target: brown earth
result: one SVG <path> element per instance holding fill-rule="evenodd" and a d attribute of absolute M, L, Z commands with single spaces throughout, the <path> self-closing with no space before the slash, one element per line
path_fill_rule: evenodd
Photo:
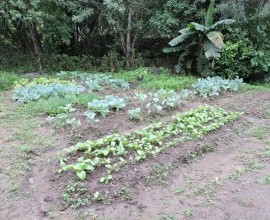
<path fill-rule="evenodd" d="M 244 219 L 270 219 L 270 185 L 260 185 L 257 181 L 270 174 L 270 92 L 245 92 L 236 94 L 228 93 L 212 100 L 197 99 L 184 102 L 183 106 L 178 110 L 169 112 L 162 117 L 150 118 L 137 124 L 126 119 L 126 110 L 111 115 L 96 125 L 90 125 L 81 118 L 82 125 L 77 129 L 72 131 L 68 128 L 54 131 L 51 126 L 44 124 L 45 117 L 33 117 L 17 110 L 17 104 L 11 101 L 11 92 L 1 92 L 0 97 L 0 190 L 1 194 L 0 207 L 0 219 L 119 219 Z M 156 157 L 128 167 L 126 171 L 119 171 L 116 176 L 117 180 L 107 185 L 97 183 L 103 170 L 98 170 L 96 174 L 88 177 L 85 183 L 87 190 L 86 197 L 91 198 L 92 193 L 98 190 L 104 197 L 103 204 L 91 201 L 80 209 L 72 209 L 61 199 L 61 195 L 69 180 L 73 179 L 73 174 L 57 174 L 58 167 L 57 153 L 76 142 L 99 137 L 115 132 L 123 133 L 141 128 L 154 121 L 168 121 L 177 111 L 184 112 L 196 107 L 204 103 L 221 107 L 228 110 L 245 112 L 239 120 L 205 136 L 202 140 L 182 144 L 175 148 L 167 150 Z M 22 150 L 22 146 L 28 146 L 31 150 Z M 130 103 L 129 109 L 138 103 Z"/>

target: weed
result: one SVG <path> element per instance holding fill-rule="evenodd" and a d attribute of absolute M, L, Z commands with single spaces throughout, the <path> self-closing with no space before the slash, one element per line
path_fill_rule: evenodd
<path fill-rule="evenodd" d="M 104 194 L 103 195 L 97 191 L 94 193 L 93 193 L 92 197 L 92 201 L 93 201 L 104 204 L 111 204 L 111 199 L 109 195 L 109 192 L 107 192 Z"/>
<path fill-rule="evenodd" d="M 244 83 L 241 87 L 242 90 L 249 91 L 270 91 L 270 83 L 266 83 L 254 84 L 250 84 Z"/>
<path fill-rule="evenodd" d="M 244 168 L 239 168 L 235 170 L 229 175 L 229 179 L 232 180 L 239 180 L 242 175 L 248 171 L 247 168 L 243 167 Z"/>
<path fill-rule="evenodd" d="M 263 150 L 263 155 L 265 158 L 269 158 L 270 160 L 270 148 L 267 148 Z"/>
<path fill-rule="evenodd" d="M 262 185 L 266 185 L 270 184 L 270 175 L 266 176 L 258 180 L 257 183 Z"/>
<path fill-rule="evenodd" d="M 67 202 L 72 208 L 78 208 L 88 203 L 88 200 L 86 196 L 86 189 L 83 183 L 75 182 L 69 182 L 65 189 L 65 190 L 62 196 L 63 200 Z"/>
<path fill-rule="evenodd" d="M 81 212 L 80 210 L 76 216 L 76 219 L 79 220 L 85 220 L 89 219 L 89 216 L 90 215 L 89 211 L 81 210 Z M 90 219 L 94 219 L 93 220 L 97 218 L 90 218 Z"/>
<path fill-rule="evenodd" d="M 182 194 L 185 190 L 183 189 L 185 188 L 179 187 L 175 190 L 175 194 L 178 195 Z"/>
<path fill-rule="evenodd" d="M 176 218 L 174 214 L 164 214 L 161 219 L 162 220 L 175 220 Z"/>
<path fill-rule="evenodd" d="M 269 135 L 270 131 L 270 126 L 262 125 L 264 126 L 259 127 L 255 130 L 253 132 L 252 136 L 257 138 L 261 140 L 262 140 L 266 139 Z"/>
<path fill-rule="evenodd" d="M 247 164 L 247 168 L 250 170 L 254 170 L 252 171 L 257 170 L 258 170 L 262 168 L 264 166 L 256 161 L 251 161 Z"/>
<path fill-rule="evenodd" d="M 132 201 L 133 199 L 131 195 L 131 190 L 129 188 L 126 187 L 122 188 L 122 189 L 120 193 L 121 198 L 126 201 Z"/>
<path fill-rule="evenodd" d="M 156 90 L 160 89 L 175 90 L 180 90 L 188 88 L 196 81 L 196 78 L 191 76 L 176 76 L 172 75 L 167 71 L 159 71 L 159 74 L 154 75 L 150 73 L 149 69 L 144 68 L 140 68 L 135 70 L 129 71 L 122 71 L 113 75 L 113 77 L 122 78 L 130 82 L 136 82 L 140 88 Z"/>
<path fill-rule="evenodd" d="M 251 128 L 252 123 L 249 122 L 249 121 L 245 121 L 240 124 L 236 126 L 235 125 L 235 130 L 238 134 L 241 138 L 242 137 L 246 135 L 247 135 L 247 129 Z"/>
<path fill-rule="evenodd" d="M 0 72 L 0 91 L 4 90 L 8 90 L 8 89 L 12 88 L 13 85 L 15 81 L 19 79 L 19 75 L 18 77 L 16 74 L 9 72 Z"/>
<path fill-rule="evenodd" d="M 18 184 L 14 183 L 12 183 L 9 188 L 9 191 L 12 196 L 13 197 L 17 195 L 18 194 L 19 186 Z"/>
<path fill-rule="evenodd" d="M 153 167 L 152 170 L 149 175 L 145 176 L 145 180 L 147 185 L 162 185 L 166 184 L 166 179 L 170 174 L 173 167 L 171 163 L 167 164 L 158 164 Z"/>
<path fill-rule="evenodd" d="M 194 216 L 194 211 L 191 209 L 187 209 L 183 211 L 183 213 L 184 217 L 191 218 Z"/>

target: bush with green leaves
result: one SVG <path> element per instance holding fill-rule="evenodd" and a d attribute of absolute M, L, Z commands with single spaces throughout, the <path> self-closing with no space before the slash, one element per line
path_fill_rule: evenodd
<path fill-rule="evenodd" d="M 84 87 L 80 85 L 70 84 L 65 85 L 61 84 L 52 84 L 44 85 L 39 84 L 31 86 L 27 86 L 15 89 L 13 96 L 13 99 L 24 103 L 31 101 L 35 101 L 41 99 L 47 99 L 51 97 L 64 97 L 68 95 L 73 94 L 77 95 L 83 92 L 85 89 Z"/>
<path fill-rule="evenodd" d="M 125 100 L 124 99 L 117 96 L 110 95 L 106 95 L 104 99 L 95 99 L 88 103 L 88 108 L 94 112 L 99 113 L 103 116 L 101 117 L 106 117 L 110 112 L 112 110 L 116 110 L 118 113 L 118 111 L 126 106 L 125 104 Z"/>
<path fill-rule="evenodd" d="M 237 79 L 222 79 L 221 77 L 217 76 L 215 77 L 210 77 L 198 79 L 198 80 L 193 86 L 195 94 L 197 94 L 205 98 L 209 97 L 218 96 L 222 91 L 226 91 L 228 90 L 236 92 L 239 88 L 242 83 L 243 83 L 243 79 L 235 78 Z"/>

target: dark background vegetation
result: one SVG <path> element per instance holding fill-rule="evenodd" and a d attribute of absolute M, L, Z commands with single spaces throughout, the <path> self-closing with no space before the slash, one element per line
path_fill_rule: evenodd
<path fill-rule="evenodd" d="M 161 66 L 173 69 L 178 60 L 179 53 L 165 54 L 161 51 L 173 37 L 177 36 L 178 31 L 192 21 L 203 23 L 206 10 L 211 1 L 207 0 L 131 0 L 28 0 L 6 0 L 0 2 L 0 71 L 9 71 L 26 72 L 40 70 L 47 72 L 52 72 L 62 70 L 115 71 L 143 66 Z M 216 4 L 215 20 L 225 19 L 233 19 L 237 21 L 224 32 L 226 45 L 223 49 L 221 58 L 217 62 L 213 71 L 209 75 L 220 75 L 226 77 L 242 77 L 248 81 L 269 81 L 270 73 L 270 0 L 218 0 Z M 193 72 L 181 72 L 177 74 L 196 74 Z"/>

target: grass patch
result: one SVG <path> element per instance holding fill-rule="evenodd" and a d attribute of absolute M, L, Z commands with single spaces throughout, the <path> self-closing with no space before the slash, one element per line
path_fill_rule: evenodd
<path fill-rule="evenodd" d="M 173 167 L 170 163 L 166 165 L 164 164 L 158 164 L 153 167 L 152 170 L 149 175 L 145 176 L 145 181 L 147 185 L 165 185 L 166 183 L 166 179 L 171 173 Z"/>
<path fill-rule="evenodd" d="M 41 99 L 35 102 L 30 102 L 21 106 L 21 110 L 25 110 L 32 114 L 36 115 L 41 114 L 57 115 L 58 114 L 65 113 L 65 109 L 61 109 L 60 107 L 64 107 L 68 104 L 78 105 L 80 106 L 87 107 L 88 102 L 93 101 L 91 100 L 96 99 L 100 97 L 95 94 L 90 92 L 91 93 L 82 94 L 77 96 L 73 95 L 72 95 L 65 97 L 51 97 L 48 99 Z"/>
<path fill-rule="evenodd" d="M 252 136 L 261 140 L 262 140 L 266 139 L 269 135 L 270 131 L 270 126 L 268 126 L 264 125 L 259 127 L 253 131 Z"/>
<path fill-rule="evenodd" d="M 270 175 L 268 175 L 258 180 L 257 183 L 263 185 L 269 185 L 270 183 Z"/>
<path fill-rule="evenodd" d="M 244 168 L 239 168 L 235 170 L 229 175 L 229 179 L 232 180 L 239 180 L 242 175 L 248 171 L 247 168 L 243 167 Z"/>
<path fill-rule="evenodd" d="M 78 208 L 87 204 L 88 202 L 88 200 L 86 196 L 86 191 L 87 191 L 83 183 L 77 182 L 72 182 L 72 181 L 68 183 L 62 196 L 63 200 L 69 204 L 71 208 Z"/>
<path fill-rule="evenodd" d="M 19 76 L 11 72 L 0 72 L 0 91 L 5 90 L 7 90 L 13 87 L 15 80 L 16 82 L 19 78 Z"/>
<path fill-rule="evenodd" d="M 187 209 L 183 211 L 183 213 L 184 217 L 189 218 L 195 217 L 194 216 L 194 211 L 191 209 Z"/>
<path fill-rule="evenodd" d="M 180 90 L 188 88 L 190 88 L 193 83 L 197 80 L 196 77 L 190 76 L 179 76 L 170 74 L 166 69 L 161 69 L 156 72 L 158 73 L 150 73 L 149 69 L 144 68 L 140 68 L 135 70 L 129 71 L 122 71 L 118 73 L 112 73 L 112 76 L 116 78 L 121 78 L 129 82 L 135 82 L 138 86 L 140 88 L 154 90 L 163 89 Z"/>
<path fill-rule="evenodd" d="M 270 83 L 264 83 L 250 84 L 246 83 L 242 85 L 241 88 L 242 90 L 247 91 L 270 91 Z"/>

